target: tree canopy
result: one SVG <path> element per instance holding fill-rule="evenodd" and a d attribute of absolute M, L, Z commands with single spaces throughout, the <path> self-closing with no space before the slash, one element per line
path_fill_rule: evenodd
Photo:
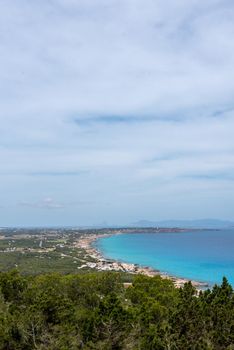
<path fill-rule="evenodd" d="M 233 290 L 225 277 L 220 286 L 215 285 L 212 290 L 207 290 L 198 294 L 190 282 L 185 284 L 184 288 L 176 289 L 171 281 L 163 279 L 158 276 L 152 278 L 141 275 L 134 277 L 132 285 L 127 288 L 124 287 L 122 275 L 118 273 L 96 273 L 69 275 L 52 274 L 33 276 L 22 276 L 16 271 L 0 273 L 0 349 L 9 350 L 25 349 L 55 350 L 98 349 L 102 350 L 121 349 L 158 350 L 162 349 L 173 350 L 199 350 L 234 349 L 234 297 Z"/>

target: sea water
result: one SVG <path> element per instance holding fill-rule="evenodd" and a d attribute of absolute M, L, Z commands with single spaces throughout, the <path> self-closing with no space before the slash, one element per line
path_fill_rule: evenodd
<path fill-rule="evenodd" d="M 148 266 L 174 276 L 187 278 L 199 281 L 208 282 L 211 286 L 215 283 L 221 284 L 223 275 L 227 277 L 230 284 L 234 285 L 234 229 L 230 230 L 209 230 L 193 231 L 173 233 L 142 233 L 120 234 L 98 239 L 95 244 L 105 257 L 125 262 L 138 264 L 144 266 Z"/>

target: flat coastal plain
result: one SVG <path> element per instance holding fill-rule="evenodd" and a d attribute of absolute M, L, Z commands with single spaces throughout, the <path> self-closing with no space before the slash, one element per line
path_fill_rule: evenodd
<path fill-rule="evenodd" d="M 126 280 L 130 276 L 136 274 L 143 274 L 149 276 L 159 275 L 163 278 L 168 278 L 172 280 L 176 287 L 181 287 L 189 280 L 184 278 L 179 278 L 163 273 L 158 270 L 149 267 L 106 258 L 98 248 L 95 243 L 97 239 L 108 237 L 115 235 L 138 233 L 149 233 L 184 232 L 184 229 L 172 228 L 105 228 L 96 229 L 62 228 L 10 228 L 4 229 L 0 230 L 0 271 L 8 271 L 12 269 L 16 269 L 23 274 L 34 274 L 58 272 L 63 274 L 74 273 L 81 273 L 95 271 L 117 271 L 126 274 Z M 206 283 L 193 280 L 192 283 L 198 290 L 208 286 Z"/>

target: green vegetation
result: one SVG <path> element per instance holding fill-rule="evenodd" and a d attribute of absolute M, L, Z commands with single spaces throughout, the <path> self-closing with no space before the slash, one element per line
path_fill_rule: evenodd
<path fill-rule="evenodd" d="M 23 276 L 16 270 L 0 273 L 0 349 L 9 350 L 25 349 L 58 350 L 93 349 L 97 350 L 126 349 L 158 350 L 162 349 L 173 350 L 211 350 L 234 349 L 234 296 L 232 288 L 224 277 L 222 286 L 216 286 L 211 290 L 207 290 L 197 295 L 195 290 L 189 282 L 181 289 L 176 289 L 171 281 L 162 279 L 158 276 L 152 278 L 140 275 L 134 277 L 132 286 L 124 288 L 123 275 L 118 273 L 94 273 L 62 275 L 58 274 L 51 274 L 32 276 Z"/>
<path fill-rule="evenodd" d="M 85 250 L 74 247 L 74 242 L 79 238 L 80 234 L 75 234 L 69 230 L 54 232 L 48 237 L 40 232 L 28 231 L 13 236 L 11 231 L 9 230 L 3 239 L 0 239 L 0 271 L 8 271 L 15 268 L 24 274 L 36 274 L 56 272 L 65 274 L 78 272 L 77 268 L 81 267 L 87 260 L 92 263 L 92 258 L 86 256 Z M 87 268 L 82 269 L 85 271 L 90 270 Z M 23 239 L 22 236 L 26 236 Z"/>

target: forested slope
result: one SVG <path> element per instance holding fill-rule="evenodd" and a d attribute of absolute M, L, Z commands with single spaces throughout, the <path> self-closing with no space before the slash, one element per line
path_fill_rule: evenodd
<path fill-rule="evenodd" d="M 183 289 L 176 289 L 170 280 L 164 280 L 159 277 L 150 278 L 145 276 L 139 275 L 135 277 L 132 286 L 125 288 L 122 282 L 122 275 L 117 273 L 99 273 L 79 275 L 62 275 L 56 274 L 33 276 L 20 276 L 16 270 L 6 273 L 0 273 L 0 349 L 19 349 L 30 350 L 35 349 L 52 350 L 98 349 L 102 350 L 113 349 L 130 349 L 155 350 L 166 349 L 170 350 L 207 349 L 234 349 L 234 299 L 233 290 L 224 277 L 222 286 L 217 286 L 196 296 L 195 290 L 189 282 Z"/>

